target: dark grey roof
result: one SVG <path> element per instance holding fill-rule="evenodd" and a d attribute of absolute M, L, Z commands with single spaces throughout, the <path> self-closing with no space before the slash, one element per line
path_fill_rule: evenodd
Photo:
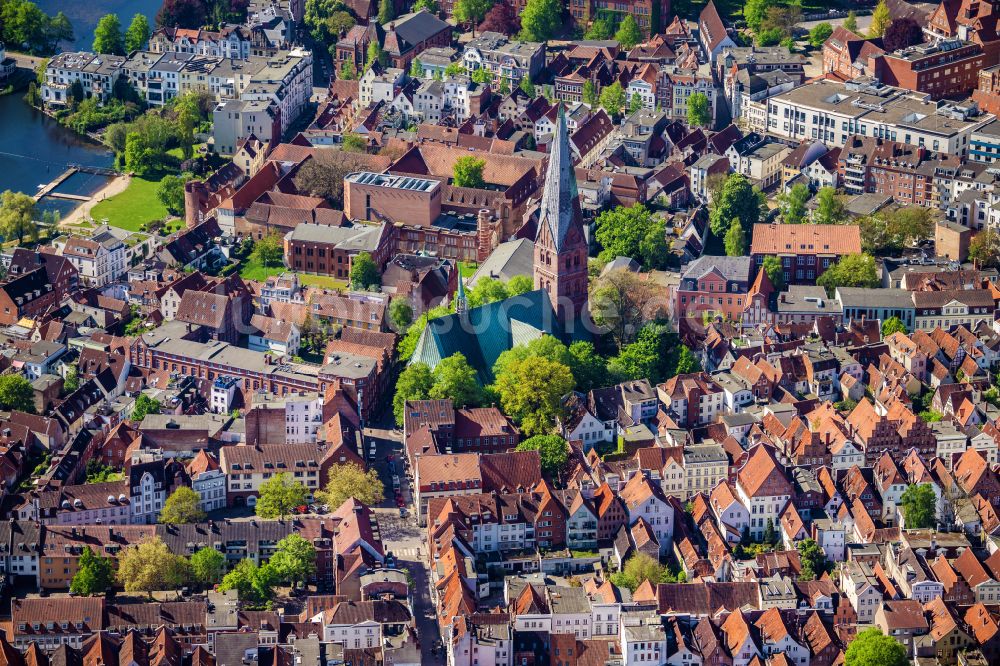
<path fill-rule="evenodd" d="M 428 39 L 449 26 L 433 14 L 424 10 L 397 18 L 395 25 L 395 32 L 411 45 L 416 45 Z"/>
<path fill-rule="evenodd" d="M 698 279 L 716 269 L 728 280 L 741 281 L 750 281 L 751 267 L 751 260 L 750 256 L 734 257 L 710 256 L 706 255 L 699 258 L 687 266 L 681 275 L 681 279 Z"/>

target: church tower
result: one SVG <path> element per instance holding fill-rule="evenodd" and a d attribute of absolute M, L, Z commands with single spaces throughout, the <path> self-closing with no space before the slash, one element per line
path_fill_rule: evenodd
<path fill-rule="evenodd" d="M 564 112 L 560 105 L 555 133 L 542 192 L 535 243 L 533 273 L 534 287 L 547 292 L 560 322 L 564 327 L 578 319 L 585 310 L 588 298 L 588 245 L 582 225 L 582 216 Z"/>

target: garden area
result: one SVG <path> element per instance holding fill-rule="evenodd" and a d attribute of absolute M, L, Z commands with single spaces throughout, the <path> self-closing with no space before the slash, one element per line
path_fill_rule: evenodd
<path fill-rule="evenodd" d="M 96 204 L 91 211 L 91 218 L 99 222 L 107 219 L 109 225 L 135 232 L 144 230 L 146 224 L 168 217 L 169 211 L 156 194 L 164 174 L 150 175 L 132 178 L 126 190 L 119 194 Z"/>

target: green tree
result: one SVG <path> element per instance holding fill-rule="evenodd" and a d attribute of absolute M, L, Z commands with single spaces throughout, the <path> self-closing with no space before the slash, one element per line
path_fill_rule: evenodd
<path fill-rule="evenodd" d="M 485 184 L 483 177 L 483 173 L 486 160 L 472 156 L 463 156 L 456 159 L 453 169 L 453 185 L 457 187 L 483 188 Z"/>
<path fill-rule="evenodd" d="M 558 0 L 528 0 L 521 16 L 521 28 L 520 39 L 524 41 L 543 42 L 553 38 L 562 24 L 562 18 L 563 4 Z"/>
<path fill-rule="evenodd" d="M 100 18 L 95 30 L 95 36 L 92 48 L 96 53 L 116 55 L 124 55 L 125 51 L 125 43 L 121 25 L 117 15 L 112 13 L 109 13 Z"/>
<path fill-rule="evenodd" d="M 785 287 L 784 275 L 784 271 L 779 258 L 775 256 L 766 256 L 762 264 L 762 268 L 766 273 L 769 280 L 777 291 L 781 291 Z"/>
<path fill-rule="evenodd" d="M 836 224 L 845 220 L 847 215 L 845 206 L 833 187 L 822 187 L 817 194 L 817 207 L 813 217 L 816 224 Z"/>
<path fill-rule="evenodd" d="M 714 200 L 710 212 L 710 225 L 712 233 L 720 237 L 725 234 L 734 218 L 739 218 L 741 225 L 744 229 L 751 229 L 759 221 L 761 210 L 765 200 L 763 194 L 752 186 L 750 182 L 743 174 L 733 173 L 728 176 L 718 196 Z"/>
<path fill-rule="evenodd" d="M 693 128 L 710 126 L 712 120 L 709 108 L 709 101 L 707 97 L 704 93 L 697 92 L 688 97 L 686 106 L 687 110 L 687 120 L 689 127 Z"/>
<path fill-rule="evenodd" d="M 862 254 L 844 256 L 840 261 L 826 269 L 817 280 L 816 284 L 826 288 L 828 295 L 832 298 L 837 287 L 854 287 L 877 288 L 881 283 L 877 267 L 874 258 L 870 255 Z"/>
<path fill-rule="evenodd" d="M 528 437 L 551 433 L 557 419 L 563 414 L 562 397 L 573 389 L 574 381 L 569 367 L 561 363 L 538 357 L 513 362 L 497 377 L 494 386 L 504 412 L 520 425 L 522 433 Z"/>
<path fill-rule="evenodd" d="M 486 14 L 493 6 L 493 0 L 457 0 L 453 5 L 453 17 L 460 23 L 470 24 L 474 34 L 476 25 L 484 18 Z"/>
<path fill-rule="evenodd" d="M 763 533 L 762 542 L 766 544 L 775 544 L 779 535 L 776 533 L 774 522 L 772 518 L 767 518 L 765 528 Z"/>
<path fill-rule="evenodd" d="M 164 176 L 157 187 L 156 195 L 158 199 L 167 209 L 170 214 L 179 216 L 184 214 L 185 200 L 184 201 L 185 183 L 193 178 L 193 175 L 189 173 L 183 173 L 179 176 L 171 175 Z"/>
<path fill-rule="evenodd" d="M 395 17 L 394 6 L 392 0 L 381 0 L 379 6 L 379 11 L 378 18 L 380 24 L 385 25 L 389 24 Z"/>
<path fill-rule="evenodd" d="M 886 338 L 897 332 L 907 334 L 908 332 L 907 328 L 902 320 L 898 317 L 892 316 L 883 321 L 881 328 L 882 337 Z"/>
<path fill-rule="evenodd" d="M 90 596 L 106 593 L 111 587 L 115 579 L 113 562 L 109 559 L 99 556 L 88 546 L 80 556 L 78 569 L 71 582 L 70 592 L 77 595 Z"/>
<path fill-rule="evenodd" d="M 212 546 L 206 546 L 193 553 L 190 558 L 190 562 L 193 579 L 204 587 L 209 587 L 221 581 L 225 568 L 225 555 Z"/>
<path fill-rule="evenodd" d="M 971 241 L 969 247 L 969 257 L 978 267 L 987 268 L 996 268 L 1000 267 L 1000 233 L 990 228 L 986 228 L 977 232 Z"/>
<path fill-rule="evenodd" d="M 586 341 L 576 341 L 571 344 L 568 349 L 569 356 L 568 365 L 574 378 L 577 391 L 587 392 L 595 388 L 604 387 L 607 383 L 607 369 L 605 360 L 597 352 L 592 342 Z"/>
<path fill-rule="evenodd" d="M 589 79 L 584 82 L 583 89 L 583 101 L 593 109 L 597 107 L 599 103 L 599 96 L 595 84 Z"/>
<path fill-rule="evenodd" d="M 608 114 L 616 118 L 620 116 L 626 103 L 626 94 L 619 80 L 613 83 L 603 88 L 600 93 L 599 100 L 600 106 L 606 110 Z"/>
<path fill-rule="evenodd" d="M 536 96 L 536 92 L 535 87 L 527 73 L 522 78 L 518 86 L 522 92 L 524 92 L 529 98 L 534 99 Z"/>
<path fill-rule="evenodd" d="M 126 137 L 124 156 L 124 163 L 126 171 L 140 177 L 148 174 L 156 167 L 156 155 L 144 135 L 137 132 L 129 132 Z"/>
<path fill-rule="evenodd" d="M 534 286 L 532 278 L 526 275 L 516 275 L 509 280 L 506 286 L 507 288 L 508 298 L 520 295 L 534 290 Z"/>
<path fill-rule="evenodd" d="M 384 498 L 384 487 L 375 468 L 366 471 L 357 465 L 349 463 L 332 465 L 328 473 L 328 482 L 324 489 L 316 494 L 328 505 L 332 511 L 344 504 L 348 499 L 353 498 L 368 506 L 378 505 Z"/>
<path fill-rule="evenodd" d="M 610 12 L 604 11 L 599 11 L 597 15 L 584 35 L 584 39 L 591 40 L 609 40 L 613 38 L 616 30 L 613 16 Z"/>
<path fill-rule="evenodd" d="M 63 390 L 67 395 L 72 393 L 79 388 L 79 373 L 76 365 L 72 365 L 67 369 L 64 380 Z"/>
<path fill-rule="evenodd" d="M 807 538 L 797 543 L 796 547 L 800 555 L 801 567 L 800 579 L 805 580 L 814 580 L 828 570 L 828 563 L 825 553 L 813 538 Z"/>
<path fill-rule="evenodd" d="M 675 375 L 696 373 L 702 371 L 701 363 L 688 346 L 681 344 L 676 369 Z"/>
<path fill-rule="evenodd" d="M 741 224 L 739 218 L 734 218 L 724 239 L 724 245 L 727 256 L 734 257 L 740 257 L 746 255 L 747 249 L 746 237 Z"/>
<path fill-rule="evenodd" d="M 413 6 L 413 11 L 417 12 L 421 10 L 426 10 L 433 14 L 439 14 L 439 8 L 438 3 L 434 0 L 417 0 Z"/>
<path fill-rule="evenodd" d="M 237 590 L 241 602 L 257 605 L 264 605 L 274 597 L 274 587 L 279 580 L 279 576 L 274 567 L 269 563 L 259 566 L 251 559 L 243 559 L 228 573 L 224 576 L 217 589 L 224 592 L 233 589 Z"/>
<path fill-rule="evenodd" d="M 806 204 L 811 195 L 808 186 L 802 183 L 793 186 L 788 193 L 779 194 L 778 201 L 780 213 L 784 222 L 788 224 L 800 224 L 805 221 L 806 213 Z"/>
<path fill-rule="evenodd" d="M 743 11 L 743 15 L 748 27 L 754 32 L 759 32 L 765 18 L 766 18 L 768 9 L 774 5 L 774 0 L 747 0 L 744 5 Z"/>
<path fill-rule="evenodd" d="M 536 435 L 521 442 L 517 447 L 516 451 L 538 451 L 541 459 L 541 467 L 544 474 L 551 478 L 556 478 L 563 469 L 568 461 L 569 455 L 569 447 L 566 441 L 559 435 Z"/>
<path fill-rule="evenodd" d="M 856 13 L 853 10 L 849 12 L 842 25 L 843 28 L 852 32 L 853 33 L 858 34 L 858 29 Z"/>
<path fill-rule="evenodd" d="M 655 322 L 649 322 L 642 326 L 637 335 L 635 341 L 625 346 L 618 355 L 608 361 L 608 371 L 613 381 L 622 381 L 640 379 L 648 379 L 656 385 L 676 373 L 679 356 L 679 341 L 677 335 L 668 325 Z"/>
<path fill-rule="evenodd" d="M 433 377 L 430 368 L 425 363 L 410 363 L 399 375 L 393 397 L 393 408 L 396 424 L 402 427 L 404 419 L 406 401 L 429 399 L 430 390 L 434 385 Z"/>
<path fill-rule="evenodd" d="M 313 544 L 297 534 L 292 533 L 279 541 L 273 554 L 269 560 L 269 564 L 273 566 L 280 580 L 295 585 L 306 580 L 316 572 L 316 550 Z"/>
<path fill-rule="evenodd" d="M 149 40 L 151 33 L 149 22 L 145 15 L 137 12 L 133 17 L 124 37 L 124 46 L 127 53 L 145 49 Z"/>
<path fill-rule="evenodd" d="M 859 632 L 856 637 L 848 646 L 845 656 L 845 666 L 906 666 L 910 663 L 905 649 L 901 643 L 893 637 L 885 636 L 878 627 L 872 627 Z"/>
<path fill-rule="evenodd" d="M 610 581 L 617 586 L 627 588 L 634 592 L 644 581 L 648 580 L 655 585 L 662 582 L 668 582 L 667 578 L 673 578 L 668 568 L 660 564 L 656 559 L 645 553 L 640 552 L 634 554 L 626 560 L 621 571 L 610 575 Z"/>
<path fill-rule="evenodd" d="M 461 353 L 456 353 L 439 362 L 432 371 L 433 385 L 429 392 L 429 398 L 437 400 L 444 399 L 450 399 L 456 408 L 467 407 L 473 407 L 479 405 L 481 393 L 476 372 Z"/>
<path fill-rule="evenodd" d="M 252 261 L 264 267 L 276 267 L 282 265 L 284 256 L 283 243 L 281 236 L 276 233 L 271 233 L 255 242 L 251 256 Z"/>
<path fill-rule="evenodd" d="M 498 376 L 506 372 L 517 362 L 539 358 L 566 365 L 570 364 L 568 348 L 557 338 L 547 334 L 532 340 L 525 344 L 521 344 L 503 352 L 499 355 L 493 367 L 494 376 Z"/>
<path fill-rule="evenodd" d="M 35 81 L 30 81 L 24 99 L 27 104 L 36 108 L 41 107 L 43 101 L 37 85 Z"/>
<path fill-rule="evenodd" d="M 815 48 L 820 48 L 833 33 L 833 28 L 830 23 L 823 22 L 816 25 L 810 30 L 808 40 L 811 46 Z"/>
<path fill-rule="evenodd" d="M 296 507 L 306 505 L 308 494 L 307 488 L 301 483 L 297 481 L 288 473 L 280 473 L 263 482 L 259 489 L 259 497 L 255 506 L 255 512 L 258 517 L 269 519 L 278 518 L 283 519 L 292 513 Z"/>
<path fill-rule="evenodd" d="M 629 101 L 628 110 L 629 114 L 631 114 L 641 110 L 643 107 L 643 101 L 641 95 L 637 92 L 633 94 L 633 95 Z"/>
<path fill-rule="evenodd" d="M 186 559 L 171 552 L 158 535 L 134 545 L 129 546 L 119 552 L 118 559 L 117 579 L 128 593 L 142 592 L 149 593 L 159 590 L 175 590 L 185 584 L 190 577 L 190 565 Z"/>
<path fill-rule="evenodd" d="M 342 63 L 339 73 L 339 78 L 345 80 L 356 80 L 358 77 L 357 69 L 353 62 L 346 60 Z"/>
<path fill-rule="evenodd" d="M 922 484 L 910 484 L 900 497 L 900 504 L 903 514 L 906 529 L 918 529 L 934 527 L 936 512 L 936 496 L 932 486 L 928 483 Z"/>
<path fill-rule="evenodd" d="M 389 321 L 393 329 L 399 333 L 404 333 L 413 322 L 413 309 L 408 300 L 402 297 L 398 297 L 391 300 L 388 311 Z"/>
<path fill-rule="evenodd" d="M 387 56 L 377 40 L 372 40 L 369 44 L 366 55 L 365 70 L 371 69 L 376 63 L 383 67 L 387 60 Z"/>
<path fill-rule="evenodd" d="M 891 22 L 891 15 L 885 0 L 880 0 L 873 12 L 868 37 L 873 38 L 882 37 Z"/>
<path fill-rule="evenodd" d="M 0 375 L 0 408 L 7 410 L 15 410 L 35 414 L 34 397 L 34 391 L 30 382 L 24 376 L 17 374 Z"/>
<path fill-rule="evenodd" d="M 661 217 L 656 216 L 642 204 L 635 204 L 629 207 L 619 206 L 602 212 L 597 216 L 595 238 L 603 249 L 599 256 L 606 262 L 620 256 L 637 258 L 647 269 L 658 269 L 664 267 L 668 251 L 665 222 Z"/>
<path fill-rule="evenodd" d="M 187 524 L 201 522 L 206 519 L 206 514 L 201 507 L 201 499 L 199 494 L 188 486 L 180 486 L 165 500 L 164 505 L 159 517 L 159 523 L 164 524 Z"/>
<path fill-rule="evenodd" d="M 423 77 L 424 73 L 424 69 L 422 64 L 419 58 L 415 58 L 411 63 L 409 75 L 412 78 L 418 79 Z"/>
<path fill-rule="evenodd" d="M 755 42 L 758 47 L 765 47 L 778 45 L 785 37 L 785 33 L 779 28 L 773 27 L 763 29 L 756 34 Z"/>
<path fill-rule="evenodd" d="M 161 402 L 151 398 L 145 394 L 140 394 L 136 400 L 130 418 L 133 422 L 141 422 L 147 414 L 158 414 L 162 406 Z"/>
<path fill-rule="evenodd" d="M 358 290 L 371 291 L 381 287 L 381 275 L 378 267 L 370 253 L 362 251 L 351 260 L 350 280 L 352 288 Z"/>
<path fill-rule="evenodd" d="M 635 18 L 632 14 L 626 14 L 619 24 L 618 29 L 615 34 L 615 38 L 619 43 L 622 49 L 626 50 L 630 50 L 643 40 L 643 34 Z"/>
<path fill-rule="evenodd" d="M 37 239 L 37 227 L 34 221 L 36 214 L 36 204 L 33 198 L 23 193 L 6 190 L 0 196 L 0 234 L 8 241 L 16 238 L 19 246 L 26 236 L 33 239 Z"/>

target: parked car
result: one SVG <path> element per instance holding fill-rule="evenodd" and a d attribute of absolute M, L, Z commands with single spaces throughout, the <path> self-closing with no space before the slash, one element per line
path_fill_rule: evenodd
<path fill-rule="evenodd" d="M 398 475 L 394 474 L 393 473 L 392 480 L 392 481 L 394 488 L 399 488 L 400 486 L 400 479 Z"/>

